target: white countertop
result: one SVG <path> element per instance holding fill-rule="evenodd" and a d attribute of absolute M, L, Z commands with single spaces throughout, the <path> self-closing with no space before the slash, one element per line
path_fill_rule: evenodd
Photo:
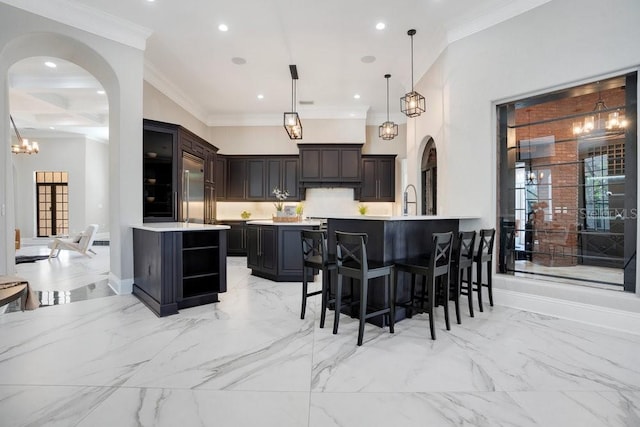
<path fill-rule="evenodd" d="M 305 220 L 297 222 L 275 222 L 272 220 L 254 220 L 250 221 L 246 221 L 248 225 L 266 225 L 289 226 L 320 226 L 322 222 L 315 220 Z"/>
<path fill-rule="evenodd" d="M 196 223 L 172 222 L 148 223 L 134 225 L 131 227 L 138 229 L 149 231 L 158 232 L 190 231 L 207 231 L 228 229 L 231 227 L 227 225 L 216 225 Z"/>
<path fill-rule="evenodd" d="M 418 220 L 422 221 L 429 220 L 438 220 L 461 219 L 478 219 L 481 217 L 471 216 L 452 216 L 430 215 L 385 216 L 361 215 L 355 216 L 329 216 L 327 220 L 336 219 L 361 220 L 392 221 L 411 221 Z"/>

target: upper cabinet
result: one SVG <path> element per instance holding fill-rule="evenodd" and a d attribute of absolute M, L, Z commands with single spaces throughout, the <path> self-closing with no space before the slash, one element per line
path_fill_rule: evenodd
<path fill-rule="evenodd" d="M 163 222 L 180 221 L 184 219 L 185 187 L 183 177 L 185 155 L 201 166 L 191 178 L 198 185 L 202 185 L 201 189 L 190 188 L 190 193 L 196 194 L 202 203 L 200 221 L 212 224 L 215 220 L 217 148 L 180 125 L 143 119 L 143 222 Z"/>
<path fill-rule="evenodd" d="M 362 184 L 360 192 L 359 200 L 365 202 L 395 202 L 395 155 L 362 155 Z"/>
<path fill-rule="evenodd" d="M 303 186 L 307 183 L 359 183 L 361 179 L 361 154 L 362 144 L 298 144 L 300 155 L 300 162 L 301 168 L 300 181 Z"/>
<path fill-rule="evenodd" d="M 289 200 L 295 201 L 299 199 L 298 192 L 298 156 L 224 156 L 226 164 L 225 201 L 269 201 L 276 200 L 271 191 L 276 187 L 289 192 Z"/>

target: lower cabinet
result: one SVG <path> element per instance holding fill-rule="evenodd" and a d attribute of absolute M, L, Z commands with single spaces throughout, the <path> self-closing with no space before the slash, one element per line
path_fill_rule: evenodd
<path fill-rule="evenodd" d="M 302 281 L 302 253 L 300 231 L 304 229 L 318 228 L 317 226 L 301 225 L 276 225 L 254 224 L 248 223 L 246 227 L 247 239 L 247 267 L 251 269 L 253 275 L 276 281 Z M 308 273 L 308 278 L 312 281 L 312 273 Z"/>
<path fill-rule="evenodd" d="M 227 238 L 227 256 L 247 256 L 247 244 L 246 221 L 225 221 L 224 223 L 230 226 Z"/>
<path fill-rule="evenodd" d="M 134 258 L 134 276 L 133 293 L 160 317 L 178 313 L 179 309 L 210 303 L 218 302 L 218 294 L 226 291 L 226 261 L 227 229 L 196 231 L 153 231 L 134 227 L 133 234 Z"/>

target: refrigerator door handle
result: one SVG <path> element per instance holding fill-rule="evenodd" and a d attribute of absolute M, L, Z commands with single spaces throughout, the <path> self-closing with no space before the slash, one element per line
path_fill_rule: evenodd
<path fill-rule="evenodd" d="M 185 206 L 186 214 L 185 212 L 184 222 L 187 223 L 189 222 L 189 170 L 184 170 L 184 179 L 185 187 L 184 196 Z"/>

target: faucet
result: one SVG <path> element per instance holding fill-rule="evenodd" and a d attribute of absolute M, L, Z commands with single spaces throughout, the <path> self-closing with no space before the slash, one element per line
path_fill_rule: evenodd
<path fill-rule="evenodd" d="M 403 192 L 403 215 L 406 216 L 408 215 L 408 205 L 413 203 L 416 207 L 416 216 L 417 214 L 417 191 L 414 185 L 412 184 L 408 184 L 405 188 Z M 408 201 L 408 189 L 412 187 L 414 194 L 414 201 Z"/>

